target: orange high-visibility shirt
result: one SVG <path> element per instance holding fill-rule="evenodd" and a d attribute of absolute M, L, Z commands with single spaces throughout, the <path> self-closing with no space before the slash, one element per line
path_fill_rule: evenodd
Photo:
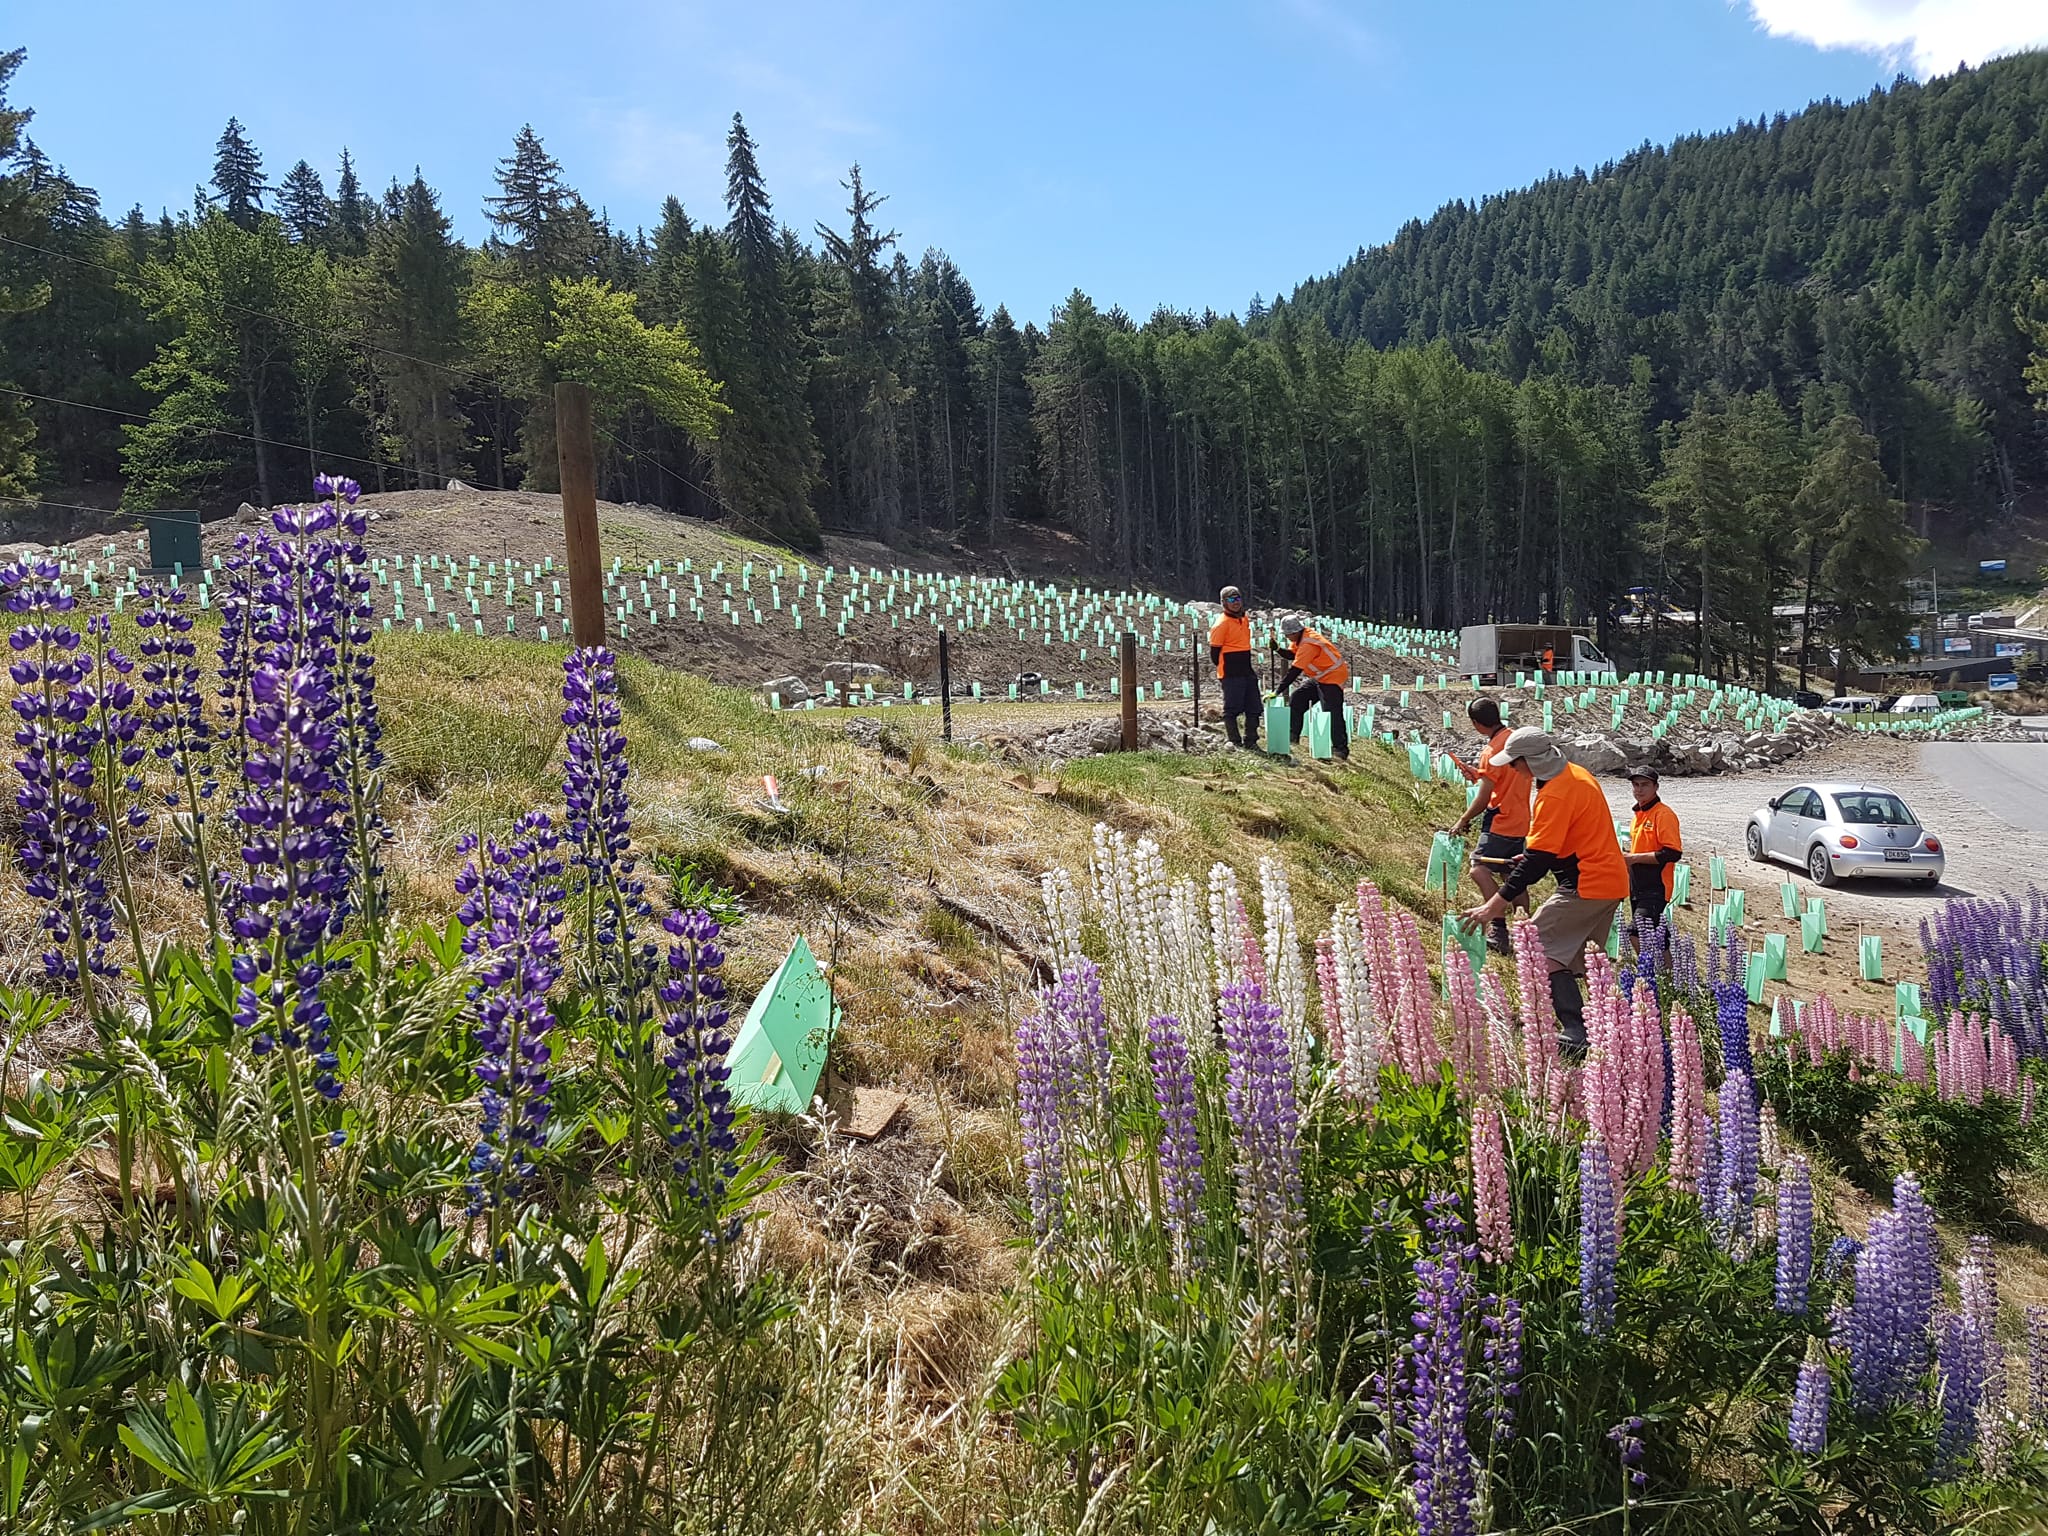
<path fill-rule="evenodd" d="M 1216 674 L 1219 679 L 1224 678 L 1226 664 L 1230 655 L 1235 652 L 1250 653 L 1251 646 L 1248 617 L 1242 615 L 1234 616 L 1222 612 L 1217 618 L 1210 629 L 1208 642 L 1211 648 L 1217 651 Z"/>
<path fill-rule="evenodd" d="M 1578 894 L 1589 900 L 1621 900 L 1629 894 L 1628 868 L 1622 857 L 1606 797 L 1593 775 L 1578 764 L 1568 763 L 1560 774 L 1537 787 L 1527 845 L 1530 850 L 1547 853 L 1558 859 L 1576 859 Z"/>
<path fill-rule="evenodd" d="M 1505 837 L 1527 837 L 1531 822 L 1531 800 L 1534 787 L 1533 777 L 1524 763 L 1516 760 L 1501 768 L 1491 767 L 1491 759 L 1503 749 L 1510 731 L 1504 726 L 1493 734 L 1486 747 L 1480 773 L 1490 784 L 1490 804 L 1496 813 L 1488 831 L 1495 835 Z"/>
<path fill-rule="evenodd" d="M 1316 683 L 1343 686 L 1350 681 L 1349 668 L 1341 654 L 1330 642 L 1311 629 L 1305 629 L 1297 639 L 1293 651 L 1293 665 L 1305 676 Z"/>
<path fill-rule="evenodd" d="M 1633 811 L 1629 851 L 1633 854 L 1657 852 L 1666 849 L 1682 853 L 1682 846 L 1679 821 L 1674 811 L 1659 798 L 1646 808 L 1637 808 Z M 1660 873 L 1666 900 L 1671 898 L 1674 890 L 1676 862 L 1661 865 Z"/>

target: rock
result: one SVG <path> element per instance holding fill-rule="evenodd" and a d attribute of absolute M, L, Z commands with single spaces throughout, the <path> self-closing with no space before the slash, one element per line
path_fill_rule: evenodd
<path fill-rule="evenodd" d="M 688 740 L 687 745 L 690 750 L 701 752 L 721 752 L 726 751 L 721 744 L 707 737 L 693 737 Z"/>
<path fill-rule="evenodd" d="M 256 508 L 247 502 L 243 502 L 238 507 L 235 515 L 237 523 L 244 524 L 254 524 L 260 519 L 261 515 Z"/>
<path fill-rule="evenodd" d="M 446 491 L 456 493 L 470 492 L 474 489 L 459 479 L 452 478 L 447 482 Z"/>
<path fill-rule="evenodd" d="M 779 695 L 785 704 L 793 702 L 800 703 L 814 696 L 813 691 L 800 676 L 790 675 L 766 681 L 758 687 L 757 692 L 767 695 Z"/>
<path fill-rule="evenodd" d="M 883 678 L 888 675 L 885 668 L 877 664 L 868 662 L 836 660 L 825 664 L 820 670 L 822 679 L 842 688 L 855 681 L 870 681 Z"/>
<path fill-rule="evenodd" d="M 1622 748 L 1612 739 L 1590 735 L 1573 738 L 1561 745 L 1566 757 L 1594 774 L 1611 773 L 1623 768 L 1628 760 Z"/>

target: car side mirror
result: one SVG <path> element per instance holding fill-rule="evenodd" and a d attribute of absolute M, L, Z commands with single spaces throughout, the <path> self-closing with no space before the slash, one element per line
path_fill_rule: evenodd
<path fill-rule="evenodd" d="M 1781 805 L 1783 797 L 1773 797 L 1768 803 L 1768 808 L 1773 811 L 1779 809 Z"/>

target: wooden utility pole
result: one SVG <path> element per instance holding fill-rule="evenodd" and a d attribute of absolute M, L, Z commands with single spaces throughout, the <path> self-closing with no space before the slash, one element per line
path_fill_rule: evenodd
<path fill-rule="evenodd" d="M 1122 706 L 1122 750 L 1133 751 L 1138 749 L 1139 739 L 1138 726 L 1137 635 L 1127 631 L 1121 638 L 1119 688 Z"/>
<path fill-rule="evenodd" d="M 596 457 L 589 387 L 584 384 L 563 381 L 555 385 L 556 427 L 571 605 L 571 627 L 574 644 L 580 648 L 605 646 L 607 633 L 596 504 Z"/>
<path fill-rule="evenodd" d="M 1191 644 L 1192 700 L 1192 728 L 1198 732 L 1201 727 L 1201 687 L 1203 667 L 1206 652 L 1198 640 Z"/>
<path fill-rule="evenodd" d="M 942 711 L 942 734 L 945 741 L 952 742 L 952 719 L 950 705 L 949 633 L 942 628 L 938 634 L 938 658 Z"/>

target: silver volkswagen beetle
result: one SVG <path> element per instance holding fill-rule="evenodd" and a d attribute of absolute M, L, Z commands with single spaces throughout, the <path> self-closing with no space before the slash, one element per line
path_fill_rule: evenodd
<path fill-rule="evenodd" d="M 1747 853 L 1754 860 L 1780 860 L 1800 865 L 1814 882 L 1824 887 L 1846 878 L 1910 879 L 1931 887 L 1940 884 L 1946 866 L 1940 840 L 1928 833 L 1899 796 L 1882 788 L 1857 783 L 1818 783 L 1798 786 L 1772 799 L 1752 814 L 1746 832 Z"/>

